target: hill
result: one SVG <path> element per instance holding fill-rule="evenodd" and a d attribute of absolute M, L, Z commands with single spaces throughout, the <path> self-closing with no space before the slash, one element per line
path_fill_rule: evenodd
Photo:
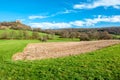
<path fill-rule="evenodd" d="M 65 38 L 80 38 L 82 40 L 97 40 L 101 39 L 99 40 L 104 39 L 120 39 L 118 36 L 120 35 L 120 27 L 106 27 L 102 28 L 74 28 L 60 29 L 56 29 L 50 30 L 52 29 L 44 30 L 42 31 L 45 33 L 49 33 L 47 34 L 52 33 L 53 33 L 60 36 L 60 37 Z"/>
<path fill-rule="evenodd" d="M 38 39 L 40 38 L 39 33 L 55 36 L 58 35 L 56 36 L 60 38 L 58 39 L 62 38 L 75 39 L 73 38 L 79 39 L 85 41 L 94 40 L 109 39 L 120 39 L 118 36 L 120 35 L 120 27 L 114 27 L 98 28 L 79 28 L 69 29 L 71 28 L 65 29 L 60 29 L 52 30 L 54 29 L 50 30 L 52 29 L 48 30 L 43 30 L 40 28 L 33 28 L 24 24 L 23 24 L 19 21 L 15 21 L 13 22 L 1 22 L 0 25 L 0 30 L 5 30 L 6 32 L 5 31 L 2 35 L 1 33 L 0 35 L 0 39 L 7 39 L 11 39 L 8 35 L 8 34 L 12 34 L 10 35 L 14 36 L 14 33 L 16 38 L 12 38 L 12 39 L 16 39 L 21 39 L 21 36 L 24 36 L 24 39 L 33 39 L 34 36 L 34 39 Z M 15 30 L 19 30 L 16 32 L 17 31 L 8 32 L 6 30 L 12 30 L 10 29 Z M 47 36 L 43 38 L 45 39 L 43 40 L 47 39 L 51 39 L 51 37 Z M 31 33 L 33 33 L 32 37 L 31 34 Z M 19 35 L 15 35 L 17 34 L 19 34 Z M 2 38 L 1 38 L 1 34 L 2 36 Z M 8 38 L 5 37 L 8 36 L 8 37 Z M 21 31 L 22 30 L 24 31 Z"/>
<path fill-rule="evenodd" d="M 49 31 L 54 32 L 57 34 L 57 33 L 60 34 L 58 32 L 66 31 L 71 32 L 71 31 L 74 32 L 81 32 L 79 33 L 88 32 L 95 32 L 96 31 L 101 32 L 106 31 L 111 34 L 113 34 L 120 35 L 120 26 L 116 27 L 109 27 L 95 28 L 72 28 L 58 29 L 51 29 L 53 30 L 49 29 L 43 31 L 46 32 L 51 32 Z"/>
<path fill-rule="evenodd" d="M 8 29 L 21 30 L 31 30 L 31 27 L 21 23 L 20 21 L 16 21 L 14 22 L 0 22 L 0 29 Z"/>

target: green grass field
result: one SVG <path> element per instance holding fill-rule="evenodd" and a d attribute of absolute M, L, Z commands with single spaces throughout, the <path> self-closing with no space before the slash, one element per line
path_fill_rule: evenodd
<path fill-rule="evenodd" d="M 51 59 L 40 60 L 32 61 L 12 61 L 11 56 L 17 52 L 21 52 L 25 46 L 29 43 L 36 43 L 40 41 L 34 40 L 0 40 L 0 80 L 119 80 L 120 78 L 120 45 L 117 45 L 92 52 L 85 54 L 74 56 L 65 57 L 61 58 Z"/>
<path fill-rule="evenodd" d="M 120 35 L 114 35 L 112 36 L 116 39 L 120 39 Z"/>

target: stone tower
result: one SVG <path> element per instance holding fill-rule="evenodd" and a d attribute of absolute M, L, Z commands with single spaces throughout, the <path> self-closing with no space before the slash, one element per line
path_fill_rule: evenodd
<path fill-rule="evenodd" d="M 21 23 L 21 21 L 20 20 L 16 20 L 16 23 Z"/>

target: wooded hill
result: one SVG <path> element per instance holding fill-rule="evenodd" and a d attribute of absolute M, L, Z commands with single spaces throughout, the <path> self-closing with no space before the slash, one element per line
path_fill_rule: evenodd
<path fill-rule="evenodd" d="M 73 28 L 63 29 L 49 30 L 44 30 L 43 32 L 47 33 L 48 34 L 53 34 L 58 35 L 62 38 L 80 38 L 80 40 L 94 40 L 109 39 L 120 39 L 120 37 L 116 37 L 116 35 L 120 35 L 120 27 L 107 27 L 105 28 Z"/>
<path fill-rule="evenodd" d="M 88 32 L 96 32 L 96 31 L 100 32 L 107 31 L 109 34 L 113 34 L 120 35 L 120 27 L 111 27 L 97 28 L 70 28 L 62 29 L 58 29 L 50 30 L 52 29 L 43 30 L 39 28 L 31 28 L 31 27 L 21 23 L 20 21 L 15 21 L 13 22 L 0 22 L 0 29 L 7 29 L 22 30 L 31 30 L 39 32 L 52 33 L 60 34 L 58 33 L 61 32 L 65 31 L 72 32 L 81 32 L 79 33 Z"/>
<path fill-rule="evenodd" d="M 0 25 L 0 29 L 2 30 L 6 29 L 4 30 L 9 29 L 18 30 L 18 32 L 21 32 L 24 36 L 25 34 L 24 39 L 27 39 L 40 39 L 39 32 L 46 33 L 48 34 L 46 35 L 58 35 L 60 39 L 61 38 L 69 38 L 73 39 L 76 38 L 82 40 L 95 40 L 110 39 L 120 39 L 120 37 L 117 35 L 120 35 L 120 27 L 108 27 L 104 28 L 106 27 L 102 28 L 74 28 L 62 29 L 58 29 L 50 30 L 52 29 L 43 30 L 40 28 L 33 28 L 24 24 L 23 25 L 20 21 L 16 21 L 14 22 L 1 22 Z M 7 33 L 8 34 L 12 34 L 12 36 L 15 31 L 13 31 L 9 33 L 7 32 L 9 31 L 2 33 L 0 36 L 4 36 L 0 39 L 11 39 L 11 37 L 9 38 L 6 38 Z M 33 33 L 32 38 L 30 34 L 30 36 L 28 36 L 29 32 L 28 34 L 27 31 L 31 31 Z M 13 39 L 18 39 L 19 36 L 17 35 L 18 36 Z M 38 36 L 34 38 L 34 36 L 36 36 L 37 34 Z M 20 37 L 19 39 L 23 39 L 23 38 Z M 9 35 L 7 36 L 9 37 Z M 23 31 L 20 31 L 21 30 Z"/>
<path fill-rule="evenodd" d="M 16 21 L 14 22 L 0 22 L 0 29 L 8 29 L 21 30 L 31 30 L 31 27 L 21 23 L 20 21 Z"/>
<path fill-rule="evenodd" d="M 111 27 L 97 28 L 72 28 L 58 29 L 52 30 L 48 29 L 43 31 L 50 33 L 48 32 L 55 32 L 57 34 L 59 32 L 65 31 L 72 32 L 70 31 L 75 32 L 85 33 L 88 32 L 97 32 L 95 31 L 101 32 L 106 31 L 110 34 L 120 35 L 120 26 L 116 27 Z"/>

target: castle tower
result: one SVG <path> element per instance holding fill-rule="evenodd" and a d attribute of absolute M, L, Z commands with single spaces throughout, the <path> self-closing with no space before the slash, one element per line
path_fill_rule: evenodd
<path fill-rule="evenodd" d="M 16 20 L 16 23 L 21 23 L 21 21 L 20 20 Z"/>

